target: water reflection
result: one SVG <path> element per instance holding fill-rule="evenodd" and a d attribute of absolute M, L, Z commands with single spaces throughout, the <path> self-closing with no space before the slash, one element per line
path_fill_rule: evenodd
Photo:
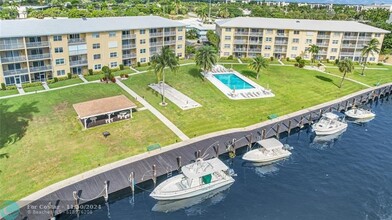
<path fill-rule="evenodd" d="M 347 118 L 347 122 L 348 122 L 361 126 L 365 126 L 368 122 L 372 121 L 375 117 L 370 117 L 372 118 L 357 119 Z"/>
<path fill-rule="evenodd" d="M 341 137 L 343 134 L 347 129 L 345 129 L 341 131 L 330 135 L 327 135 L 321 136 L 313 134 L 310 136 L 311 142 L 309 145 L 311 148 L 321 149 L 332 148 L 335 144 Z"/>
<path fill-rule="evenodd" d="M 198 215 L 202 214 L 207 207 L 214 205 L 224 200 L 228 192 L 228 190 L 232 184 L 230 184 L 223 187 L 214 190 L 204 194 L 186 199 L 171 201 L 158 201 L 151 210 L 157 212 L 163 212 L 165 213 L 174 212 L 185 208 L 185 212 L 188 216 L 193 215 Z"/>

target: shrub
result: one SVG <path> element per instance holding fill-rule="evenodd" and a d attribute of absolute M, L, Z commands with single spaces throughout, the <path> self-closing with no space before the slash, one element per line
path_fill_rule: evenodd
<path fill-rule="evenodd" d="M 120 70 L 124 70 L 124 65 L 122 64 L 119 65 Z"/>
<path fill-rule="evenodd" d="M 330 60 L 328 59 L 325 60 L 327 61 L 325 62 L 330 63 Z"/>
<path fill-rule="evenodd" d="M 141 65 L 141 63 L 139 62 L 137 62 L 137 67 L 140 67 Z"/>
<path fill-rule="evenodd" d="M 383 63 L 379 62 L 378 61 L 377 65 L 381 66 L 385 65 Z"/>
<path fill-rule="evenodd" d="M 150 66 L 151 64 L 152 63 L 148 62 L 147 65 Z"/>
<path fill-rule="evenodd" d="M 318 63 L 317 66 L 320 67 L 323 65 L 320 63 Z"/>
<path fill-rule="evenodd" d="M 274 57 L 271 56 L 270 59 L 272 61 L 274 61 Z"/>
<path fill-rule="evenodd" d="M 116 78 L 114 77 L 112 77 L 111 80 L 114 84 L 116 82 Z"/>
<path fill-rule="evenodd" d="M 67 73 L 68 80 L 69 79 L 73 78 L 72 77 L 72 74 L 71 73 Z"/>
<path fill-rule="evenodd" d="M 54 83 L 54 79 L 49 80 L 45 81 L 48 83 L 46 84 L 50 84 Z"/>
<path fill-rule="evenodd" d="M 33 87 L 40 86 L 43 84 L 40 82 L 33 82 L 31 83 L 24 83 L 22 87 L 25 88 Z"/>
<path fill-rule="evenodd" d="M 233 60 L 233 55 L 231 55 L 226 58 L 229 60 Z"/>
<path fill-rule="evenodd" d="M 305 65 L 305 60 L 303 59 L 301 59 L 298 64 L 300 64 L 298 66 L 299 68 L 303 68 Z"/>
<path fill-rule="evenodd" d="M 336 65 L 339 64 L 339 59 L 335 59 L 335 63 Z"/>
<path fill-rule="evenodd" d="M 302 61 L 302 57 L 298 56 L 295 58 L 295 59 L 298 64 L 301 59 Z"/>
<path fill-rule="evenodd" d="M 93 75 L 94 73 L 93 69 L 88 69 L 88 73 L 89 75 Z"/>
<path fill-rule="evenodd" d="M 290 60 L 289 56 L 288 58 L 287 56 L 286 61 L 289 62 Z"/>
<path fill-rule="evenodd" d="M 300 65 L 297 63 L 295 63 L 294 66 L 297 67 Z"/>
<path fill-rule="evenodd" d="M 60 80 L 56 77 L 54 77 L 54 82 L 58 82 Z"/>
<path fill-rule="evenodd" d="M 16 86 L 6 86 L 6 90 L 13 90 L 17 89 Z"/>
<path fill-rule="evenodd" d="M 5 83 L 1 83 L 1 88 L 2 90 L 6 90 L 6 86 Z"/>
<path fill-rule="evenodd" d="M 68 77 L 58 77 L 58 81 L 63 81 L 68 79 Z"/>
<path fill-rule="evenodd" d="M 123 73 L 121 73 L 120 76 L 122 78 L 124 78 L 125 74 Z"/>
<path fill-rule="evenodd" d="M 130 76 L 128 74 L 124 74 L 126 79 L 127 78 Z"/>

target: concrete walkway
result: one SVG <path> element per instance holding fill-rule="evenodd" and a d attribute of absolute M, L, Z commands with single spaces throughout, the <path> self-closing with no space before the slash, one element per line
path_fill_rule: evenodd
<path fill-rule="evenodd" d="M 45 90 L 50 90 L 50 89 L 47 84 L 46 82 L 42 82 L 42 86 L 43 86 Z"/>
<path fill-rule="evenodd" d="M 125 85 L 118 79 L 117 78 L 116 82 L 119 86 L 133 97 L 143 105 L 149 110 L 171 130 L 182 140 L 188 140 L 189 138 L 178 128 L 168 119 L 150 104 L 147 101 L 137 94 L 135 92 Z"/>
<path fill-rule="evenodd" d="M 19 94 L 25 94 L 25 92 L 21 84 L 17 84 L 16 87 L 18 91 Z"/>
<path fill-rule="evenodd" d="M 88 82 L 82 74 L 78 74 L 78 76 L 84 83 L 88 83 Z"/>
<path fill-rule="evenodd" d="M 278 62 L 282 65 L 284 66 L 285 64 L 279 59 L 278 58 Z"/>
<path fill-rule="evenodd" d="M 137 73 L 141 72 L 140 71 L 136 69 L 131 66 L 129 66 L 130 69 Z"/>
<path fill-rule="evenodd" d="M 243 64 L 242 60 L 238 58 L 238 62 L 241 64 Z"/>

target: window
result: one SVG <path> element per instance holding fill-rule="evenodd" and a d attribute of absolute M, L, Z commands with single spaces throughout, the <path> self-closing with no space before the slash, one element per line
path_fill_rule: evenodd
<path fill-rule="evenodd" d="M 146 62 L 146 58 L 141 58 L 140 61 L 141 63 L 145 63 Z"/>
<path fill-rule="evenodd" d="M 117 57 L 117 52 L 111 52 L 110 54 L 110 58 L 114 58 Z"/>
<path fill-rule="evenodd" d="M 270 57 L 270 54 L 269 53 L 265 53 L 264 56 L 265 57 Z"/>
<path fill-rule="evenodd" d="M 263 49 L 267 50 L 271 50 L 271 46 L 269 45 L 265 45 L 265 48 Z"/>
<path fill-rule="evenodd" d="M 331 52 L 332 52 L 336 53 L 338 49 L 336 48 L 331 48 Z"/>
<path fill-rule="evenodd" d="M 225 36 L 225 40 L 231 40 L 231 36 Z"/>
<path fill-rule="evenodd" d="M 296 54 L 291 54 L 290 57 L 292 58 L 296 58 Z"/>
<path fill-rule="evenodd" d="M 56 59 L 55 61 L 56 65 L 61 65 L 65 64 L 65 62 L 64 58 L 59 58 L 61 59 Z"/>
<path fill-rule="evenodd" d="M 230 48 L 230 44 L 224 44 L 224 48 Z"/>
<path fill-rule="evenodd" d="M 306 44 L 311 44 L 312 43 L 312 39 L 306 39 Z"/>
<path fill-rule="evenodd" d="M 141 29 L 140 31 L 139 29 L 140 34 L 145 34 L 145 29 Z"/>
<path fill-rule="evenodd" d="M 58 76 L 62 76 L 65 75 L 65 70 L 57 70 L 57 74 Z"/>
<path fill-rule="evenodd" d="M 293 46 L 292 49 L 294 51 L 296 51 L 298 48 L 299 47 Z"/>
<path fill-rule="evenodd" d="M 226 33 L 227 32 L 231 32 L 231 28 L 225 28 Z"/>
<path fill-rule="evenodd" d="M 116 37 L 116 32 L 109 32 L 109 37 Z"/>
<path fill-rule="evenodd" d="M 181 43 L 180 45 L 177 45 L 177 49 L 181 49 L 182 47 Z"/>
<path fill-rule="evenodd" d="M 111 41 L 110 43 L 109 41 L 108 47 L 111 48 L 117 48 L 118 46 L 118 45 L 117 41 Z"/>
<path fill-rule="evenodd" d="M 339 32 L 334 32 L 334 36 L 337 37 L 339 37 L 341 33 Z"/>
<path fill-rule="evenodd" d="M 230 56 L 230 53 L 228 52 L 224 52 L 224 56 L 226 57 Z"/>
<path fill-rule="evenodd" d="M 94 43 L 93 45 L 93 49 L 100 49 L 100 43 Z"/>
<path fill-rule="evenodd" d="M 182 32 L 183 30 L 182 26 L 181 28 L 180 26 L 178 29 L 179 32 Z"/>
<path fill-rule="evenodd" d="M 375 61 L 375 57 L 371 57 L 370 56 L 369 61 L 374 62 Z"/>
<path fill-rule="evenodd" d="M 62 36 L 60 35 L 57 35 L 53 36 L 53 41 L 62 41 Z"/>
<path fill-rule="evenodd" d="M 146 49 L 140 49 L 140 52 L 141 54 L 146 53 Z"/>
<path fill-rule="evenodd" d="M 267 29 L 266 32 L 268 34 L 273 34 L 273 30 L 271 29 Z"/>
<path fill-rule="evenodd" d="M 92 33 L 92 38 L 99 38 L 100 36 L 100 34 L 98 33 Z"/>
<path fill-rule="evenodd" d="M 272 38 L 270 37 L 266 37 L 266 42 L 272 42 Z"/>
<path fill-rule="evenodd" d="M 376 37 L 380 37 L 382 35 L 380 33 L 376 33 L 375 36 Z"/>
<path fill-rule="evenodd" d="M 183 40 L 183 36 L 178 36 L 178 40 Z"/>
<path fill-rule="evenodd" d="M 299 43 L 299 38 L 293 38 L 292 42 L 295 43 Z"/>
<path fill-rule="evenodd" d="M 145 44 L 146 42 L 146 40 L 144 39 L 140 39 L 140 44 Z"/>
<path fill-rule="evenodd" d="M 330 60 L 335 60 L 337 58 L 334 56 L 330 56 Z"/>
<path fill-rule="evenodd" d="M 335 45 L 339 43 L 339 41 L 337 40 L 333 40 L 332 43 L 333 44 Z"/>
<path fill-rule="evenodd" d="M 98 64 L 94 65 L 94 70 L 101 70 L 102 67 L 101 64 Z"/>
<path fill-rule="evenodd" d="M 294 35 L 299 35 L 300 31 L 296 30 L 294 31 Z"/>
<path fill-rule="evenodd" d="M 63 47 L 56 47 L 55 49 L 55 53 L 63 53 Z"/>
<path fill-rule="evenodd" d="M 110 64 L 110 68 L 114 68 L 117 67 L 117 62 L 111 62 Z"/>
<path fill-rule="evenodd" d="M 94 61 L 95 60 L 101 59 L 101 54 L 94 54 L 93 57 Z"/>

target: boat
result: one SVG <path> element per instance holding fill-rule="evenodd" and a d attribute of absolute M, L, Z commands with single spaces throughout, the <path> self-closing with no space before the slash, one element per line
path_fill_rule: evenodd
<path fill-rule="evenodd" d="M 345 115 L 351 118 L 356 119 L 371 119 L 375 117 L 377 115 L 370 110 L 365 109 L 361 108 L 353 108 L 345 112 Z"/>
<path fill-rule="evenodd" d="M 182 167 L 181 169 L 181 173 L 166 180 L 157 186 L 150 195 L 152 197 L 157 200 L 163 201 L 168 200 L 177 200 L 184 199 L 200 195 L 225 186 L 231 184 L 235 181 L 232 177 L 233 171 L 226 166 L 222 161 L 217 158 L 206 160 L 199 158 L 195 162 Z"/>
<path fill-rule="evenodd" d="M 329 135 L 325 135 L 321 136 L 318 135 L 314 136 L 313 142 L 323 143 L 328 142 L 334 141 L 335 140 L 339 138 L 347 129 L 343 129 L 343 130 L 337 132 Z"/>
<path fill-rule="evenodd" d="M 340 132 L 346 129 L 348 125 L 347 124 L 344 119 L 344 117 L 340 117 L 336 114 L 329 112 L 328 113 L 324 113 L 319 121 L 313 125 L 312 126 L 313 131 L 318 135 L 329 135 Z"/>
<path fill-rule="evenodd" d="M 243 155 L 242 159 L 247 161 L 264 164 L 269 164 L 285 158 L 290 156 L 291 154 L 287 147 L 286 147 L 278 140 L 274 138 L 268 138 L 270 139 L 266 139 L 255 142 L 262 147 L 249 151 Z"/>

